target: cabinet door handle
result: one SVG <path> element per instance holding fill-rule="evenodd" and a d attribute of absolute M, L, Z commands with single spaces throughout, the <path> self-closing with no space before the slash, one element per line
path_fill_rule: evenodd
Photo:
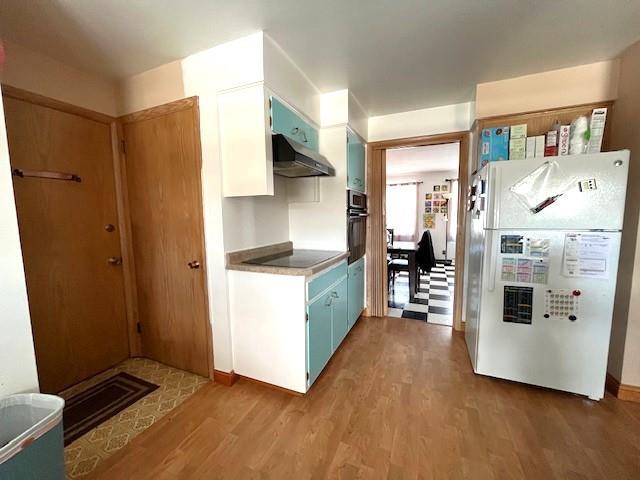
<path fill-rule="evenodd" d="M 337 292 L 336 291 L 332 291 L 331 296 L 332 298 L 336 298 L 336 299 L 340 298 Z"/>
<path fill-rule="evenodd" d="M 298 127 L 294 127 L 291 132 L 294 135 L 298 135 L 299 133 L 302 137 L 303 141 L 303 143 L 308 143 L 308 139 L 305 131 L 302 130 Z"/>
<path fill-rule="evenodd" d="M 333 301 L 333 296 L 328 296 L 325 302 L 325 306 L 331 306 Z"/>

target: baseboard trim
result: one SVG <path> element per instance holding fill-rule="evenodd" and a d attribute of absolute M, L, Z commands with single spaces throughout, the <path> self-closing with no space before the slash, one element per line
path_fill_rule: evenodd
<path fill-rule="evenodd" d="M 231 386 L 238 380 L 238 375 L 233 372 L 225 372 L 217 370 L 214 370 L 213 379 L 215 383 L 219 383 L 226 386 Z"/>
<path fill-rule="evenodd" d="M 621 384 L 617 379 L 608 373 L 607 372 L 605 386 L 607 391 L 608 391 L 620 400 L 636 402 L 640 403 L 640 386 L 637 386 Z"/>
<path fill-rule="evenodd" d="M 299 396 L 304 396 L 304 394 L 299 392 L 282 387 L 262 381 L 249 377 L 241 375 L 235 374 L 237 377 L 252 383 L 265 387 L 285 393 L 290 395 Z"/>

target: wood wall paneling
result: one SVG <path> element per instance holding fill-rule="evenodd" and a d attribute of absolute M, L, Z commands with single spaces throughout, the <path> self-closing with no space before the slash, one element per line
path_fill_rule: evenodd
<path fill-rule="evenodd" d="M 479 141 L 479 133 L 482 129 L 516 125 L 521 124 L 527 124 L 527 136 L 534 136 L 543 135 L 553 128 L 554 124 L 558 122 L 561 124 L 569 124 L 577 117 L 583 115 L 590 119 L 593 109 L 605 107 L 608 109 L 602 148 L 603 151 L 607 151 L 610 144 L 610 138 L 612 111 L 614 107 L 614 101 L 607 101 L 561 108 L 527 112 L 477 119 L 473 127 L 475 142 Z M 473 161 L 474 170 L 478 164 L 476 152 Z"/>
<path fill-rule="evenodd" d="M 386 241 L 385 193 L 386 185 L 386 157 L 385 150 L 381 148 L 375 148 L 369 143 L 367 157 L 367 184 L 369 220 L 367 224 L 366 254 L 367 258 L 367 316 L 386 316 L 388 299 L 387 282 Z"/>
<path fill-rule="evenodd" d="M 467 134 L 460 137 L 459 166 L 458 176 L 459 182 L 458 187 L 458 206 L 456 248 L 455 258 L 456 262 L 454 293 L 454 328 L 459 331 L 464 329 L 463 317 L 464 291 L 464 265 L 466 242 L 466 234 L 467 194 L 469 183 L 469 177 L 470 135 Z"/>

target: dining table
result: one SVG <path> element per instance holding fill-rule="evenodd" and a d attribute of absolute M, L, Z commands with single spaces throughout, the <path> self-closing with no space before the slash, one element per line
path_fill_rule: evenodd
<path fill-rule="evenodd" d="M 397 258 L 400 257 L 405 257 L 408 259 L 409 281 L 409 298 L 410 302 L 414 300 L 418 285 L 418 279 L 416 257 L 416 252 L 418 247 L 417 242 L 407 241 L 394 241 L 393 243 L 387 245 L 387 253 L 393 257 Z"/>

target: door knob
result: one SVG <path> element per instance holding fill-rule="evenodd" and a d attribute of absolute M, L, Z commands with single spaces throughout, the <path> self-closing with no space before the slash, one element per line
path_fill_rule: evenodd
<path fill-rule="evenodd" d="M 107 262 L 111 265 L 121 265 L 122 263 L 122 258 L 120 257 L 109 257 L 107 260 Z"/>
<path fill-rule="evenodd" d="M 199 261 L 195 260 L 188 262 L 188 267 L 191 269 L 197 269 L 201 266 L 200 265 Z"/>

